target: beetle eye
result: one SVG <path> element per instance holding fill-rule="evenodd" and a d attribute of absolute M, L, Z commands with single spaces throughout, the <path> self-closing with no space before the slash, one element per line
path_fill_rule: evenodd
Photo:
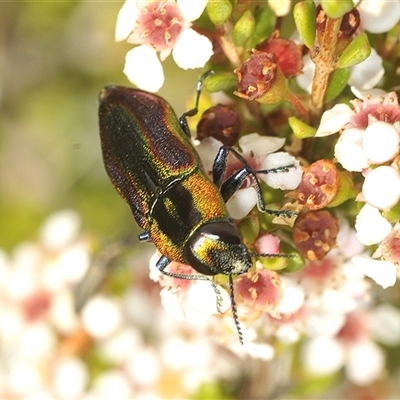
<path fill-rule="evenodd" d="M 251 258 L 247 249 L 242 242 L 242 238 L 240 233 L 236 227 L 229 221 L 210 223 L 206 224 L 196 230 L 189 239 L 185 247 L 185 258 L 188 264 L 192 266 L 197 271 L 206 275 L 227 274 L 225 275 L 245 273 L 252 265 Z"/>

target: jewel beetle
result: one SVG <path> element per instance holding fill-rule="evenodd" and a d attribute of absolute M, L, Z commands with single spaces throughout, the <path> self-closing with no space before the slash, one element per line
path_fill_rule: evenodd
<path fill-rule="evenodd" d="M 230 280 L 232 309 L 237 327 L 236 312 L 232 287 L 232 275 L 246 273 L 252 266 L 252 255 L 245 245 L 240 232 L 228 214 L 225 203 L 237 191 L 248 176 L 252 178 L 258 194 L 258 208 L 271 214 L 293 216 L 294 212 L 286 211 L 266 210 L 262 198 L 261 191 L 256 173 L 286 171 L 292 165 L 269 171 L 255 171 L 237 151 L 227 146 L 221 147 L 214 161 L 212 181 L 206 174 L 199 156 L 192 142 L 186 118 L 196 114 L 203 79 L 208 75 L 210 71 L 198 81 L 196 107 L 178 118 L 167 101 L 158 95 L 137 89 L 118 86 L 106 86 L 100 94 L 99 121 L 102 152 L 106 171 L 116 189 L 129 205 L 137 223 L 144 232 L 138 236 L 140 241 L 152 241 L 161 254 L 156 266 L 163 274 L 184 279 L 205 279 L 209 276 L 220 274 L 228 275 Z M 164 271 L 171 261 L 187 264 L 202 275 L 188 275 Z M 227 159 L 230 152 L 243 164 L 241 168 L 225 179 Z"/>

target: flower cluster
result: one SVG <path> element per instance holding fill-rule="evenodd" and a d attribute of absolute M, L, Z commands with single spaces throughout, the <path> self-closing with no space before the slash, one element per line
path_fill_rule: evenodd
<path fill-rule="evenodd" d="M 165 80 L 160 62 L 171 53 L 180 68 L 202 68 L 205 64 L 216 72 L 203 79 L 203 96 L 210 107 L 197 120 L 197 137 L 194 141 L 205 171 L 212 180 L 215 157 L 221 146 L 232 146 L 236 151 L 229 153 L 224 178 L 228 180 L 239 171 L 247 168 L 247 177 L 226 203 L 228 212 L 242 233 L 244 242 L 256 260 L 248 272 L 234 278 L 231 286 L 226 276 L 216 275 L 212 283 L 202 280 L 184 280 L 164 275 L 154 267 L 161 254 L 156 254 L 150 263 L 152 279 L 160 284 L 162 302 L 168 313 L 179 320 L 201 325 L 202 330 L 239 355 L 270 360 L 276 355 L 276 343 L 285 344 L 301 343 L 299 358 L 309 374 L 334 374 L 343 368 L 349 381 L 362 387 L 384 377 L 385 354 L 376 342 L 397 346 L 400 338 L 399 311 L 389 304 L 379 304 L 377 291 L 395 285 L 399 274 L 400 206 L 400 108 L 398 102 L 398 83 L 400 3 L 391 1 L 302 1 L 292 4 L 288 1 L 251 2 L 211 1 L 127 1 L 118 16 L 116 38 L 139 46 L 128 52 L 124 73 L 140 88 L 156 92 Z M 172 262 L 165 271 L 192 276 L 197 273 L 190 266 Z M 296 21 L 294 29 L 282 29 L 288 15 Z M 237 330 L 243 338 L 243 347 L 234 342 Z M 382 322 L 390 326 L 391 333 L 381 328 Z"/>

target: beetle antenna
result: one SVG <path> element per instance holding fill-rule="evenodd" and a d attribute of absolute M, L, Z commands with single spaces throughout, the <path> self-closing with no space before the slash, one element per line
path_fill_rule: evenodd
<path fill-rule="evenodd" d="M 298 254 L 284 254 L 280 253 L 276 254 L 268 253 L 250 253 L 251 258 L 252 257 L 256 257 L 273 258 L 294 258 L 298 257 Z"/>
<path fill-rule="evenodd" d="M 229 278 L 229 284 L 230 292 L 231 306 L 233 318 L 235 323 L 239 338 L 240 344 L 243 345 L 243 337 L 242 330 L 241 330 L 238 318 L 237 311 L 236 303 L 234 297 L 234 291 L 232 275 L 230 273 Z"/>

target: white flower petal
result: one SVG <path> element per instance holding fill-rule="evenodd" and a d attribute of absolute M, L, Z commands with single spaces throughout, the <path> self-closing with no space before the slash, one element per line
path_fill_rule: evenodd
<path fill-rule="evenodd" d="M 367 246 L 378 243 L 385 239 L 391 231 L 392 227 L 389 221 L 381 215 L 380 211 L 376 208 L 367 203 L 362 208 L 356 218 L 355 226 L 357 239 L 363 244 Z"/>
<path fill-rule="evenodd" d="M 384 74 L 384 70 L 382 62 L 382 59 L 372 47 L 371 53 L 367 59 L 360 63 L 352 67 L 350 76 L 348 84 L 356 87 L 362 90 L 368 90 L 374 88 L 379 82 L 382 78 Z"/>
<path fill-rule="evenodd" d="M 379 166 L 368 173 L 365 178 L 362 189 L 363 196 L 368 203 L 380 209 L 388 209 L 395 205 L 400 199 L 400 175 L 398 170 L 390 166 Z"/>
<path fill-rule="evenodd" d="M 346 366 L 346 375 L 350 381 L 358 385 L 368 385 L 375 381 L 383 371 L 385 363 L 384 355 L 382 350 L 378 345 L 371 341 L 364 340 L 354 343 L 349 349 Z"/>
<path fill-rule="evenodd" d="M 117 19 L 115 35 L 115 40 L 118 42 L 127 39 L 129 35 L 132 31 L 136 23 L 136 20 L 139 13 L 139 9 L 138 9 L 136 0 L 126 0 L 119 12 Z"/>
<path fill-rule="evenodd" d="M 303 57 L 303 61 L 304 65 L 303 67 L 302 74 L 296 77 L 297 82 L 300 87 L 304 90 L 309 93 L 311 93 L 312 87 L 312 83 L 315 70 L 315 65 L 313 61 L 311 59 L 309 55 L 307 55 Z"/>
<path fill-rule="evenodd" d="M 283 146 L 285 142 L 284 138 L 273 137 L 267 136 L 261 136 L 257 133 L 253 133 L 244 136 L 239 139 L 239 145 L 242 150 L 243 154 L 255 153 L 258 157 L 262 157 L 267 155 L 278 150 Z"/>
<path fill-rule="evenodd" d="M 306 342 L 302 350 L 302 359 L 305 366 L 310 372 L 319 375 L 331 374 L 339 370 L 344 365 L 344 351 L 342 347 L 334 338 L 326 336 L 320 336 Z"/>
<path fill-rule="evenodd" d="M 164 82 L 164 75 L 162 66 L 155 50 L 149 46 L 143 45 L 134 48 L 126 54 L 124 73 L 128 77 L 129 81 L 136 85 L 140 88 L 152 92 L 156 92 L 161 88 Z"/>
<path fill-rule="evenodd" d="M 183 69 L 187 69 L 202 68 L 207 62 L 213 54 L 212 44 L 208 38 L 189 28 L 182 31 L 173 49 L 172 54 L 175 61 L 178 66 Z"/>
<path fill-rule="evenodd" d="M 181 13 L 184 20 L 190 22 L 196 20 L 200 17 L 204 10 L 208 2 L 208 0 L 177 0 L 178 7 Z"/>
<path fill-rule="evenodd" d="M 390 346 L 394 346 L 399 344 L 400 340 L 400 310 L 389 304 L 383 304 L 378 306 L 370 312 L 370 321 L 369 328 L 371 333 L 375 339 L 382 343 Z"/>
<path fill-rule="evenodd" d="M 207 137 L 200 142 L 196 147 L 196 149 L 202 161 L 205 173 L 210 177 L 212 177 L 213 166 L 215 158 L 220 148 L 224 144 L 213 137 Z"/>
<path fill-rule="evenodd" d="M 257 194 L 256 190 L 252 187 L 247 187 L 249 188 L 240 189 L 227 201 L 226 206 L 230 215 L 234 219 L 240 219 L 245 217 L 253 208 L 257 203 Z"/>
<path fill-rule="evenodd" d="M 78 234 L 80 227 L 80 217 L 74 210 L 63 210 L 50 215 L 44 222 L 40 231 L 40 239 L 44 246 L 50 250 L 58 250 L 72 242 Z"/>
<path fill-rule="evenodd" d="M 282 277 L 282 298 L 280 303 L 278 307 L 278 312 L 284 314 L 292 314 L 298 311 L 302 307 L 304 303 L 305 297 L 304 289 L 293 280 L 287 277 Z"/>
<path fill-rule="evenodd" d="M 52 368 L 52 375 L 53 385 L 56 397 L 65 399 L 68 398 L 80 398 L 84 397 L 85 389 L 89 379 L 88 371 L 85 363 L 80 359 L 76 357 L 60 358 L 56 361 Z"/>
<path fill-rule="evenodd" d="M 277 15 L 276 16 L 280 17 L 284 16 L 288 14 L 291 8 L 291 0 L 268 0 L 268 3 L 273 12 Z"/>
<path fill-rule="evenodd" d="M 364 150 L 368 158 L 374 163 L 383 163 L 393 158 L 399 152 L 400 133 L 394 128 L 393 124 L 382 121 L 376 121 L 368 125 L 364 132 L 362 144 Z"/>
<path fill-rule="evenodd" d="M 378 284 L 384 288 L 395 285 L 396 280 L 396 269 L 395 265 L 389 262 L 380 260 L 373 259 L 369 257 L 365 256 L 356 256 L 351 259 L 351 262 L 363 272 L 367 276 L 374 280 Z"/>
<path fill-rule="evenodd" d="M 298 160 L 297 160 L 292 156 L 285 152 L 276 152 L 278 153 L 269 154 L 262 163 L 259 170 L 269 170 L 290 165 L 294 165 L 294 167 L 289 168 L 287 172 L 281 172 L 264 174 L 260 174 L 260 178 L 272 188 L 284 190 L 292 190 L 298 187 L 301 181 L 303 171 Z"/>
<path fill-rule="evenodd" d="M 326 289 L 323 293 L 321 297 L 321 302 L 322 310 L 326 312 L 339 313 L 348 313 L 354 311 L 357 305 L 356 301 L 346 294 L 338 290 Z"/>
<path fill-rule="evenodd" d="M 274 356 L 275 352 L 272 346 L 266 343 L 246 342 L 244 342 L 242 347 L 243 347 L 244 352 L 254 359 L 258 359 L 266 361 L 270 361 Z"/>
<path fill-rule="evenodd" d="M 344 325 L 346 318 L 345 314 L 341 313 L 332 313 L 324 311 L 320 313 L 311 313 L 306 320 L 306 331 L 308 336 L 314 337 L 324 335 L 333 336 L 337 334 Z"/>
<path fill-rule="evenodd" d="M 363 0 L 358 7 L 360 14 L 362 27 L 366 30 L 372 33 L 380 33 L 387 32 L 396 25 L 400 18 L 400 2 L 389 0 Z"/>
<path fill-rule="evenodd" d="M 87 302 L 82 311 L 82 322 L 87 332 L 95 338 L 102 339 L 110 335 L 120 327 L 122 323 L 122 313 L 121 304 L 115 300 L 106 297 L 101 295 L 98 295 L 93 297 Z"/>
<path fill-rule="evenodd" d="M 335 156 L 340 164 L 348 171 L 357 171 L 359 172 L 368 167 L 369 161 L 363 149 L 361 144 L 364 130 L 360 129 L 353 128 L 351 129 L 345 129 L 340 136 L 338 141 L 335 146 Z"/>
<path fill-rule="evenodd" d="M 335 133 L 342 129 L 350 120 L 354 113 L 354 112 L 348 105 L 340 103 L 335 105 L 332 109 L 326 111 L 322 114 L 320 125 L 315 135 L 317 137 L 322 137 L 330 135 Z"/>

